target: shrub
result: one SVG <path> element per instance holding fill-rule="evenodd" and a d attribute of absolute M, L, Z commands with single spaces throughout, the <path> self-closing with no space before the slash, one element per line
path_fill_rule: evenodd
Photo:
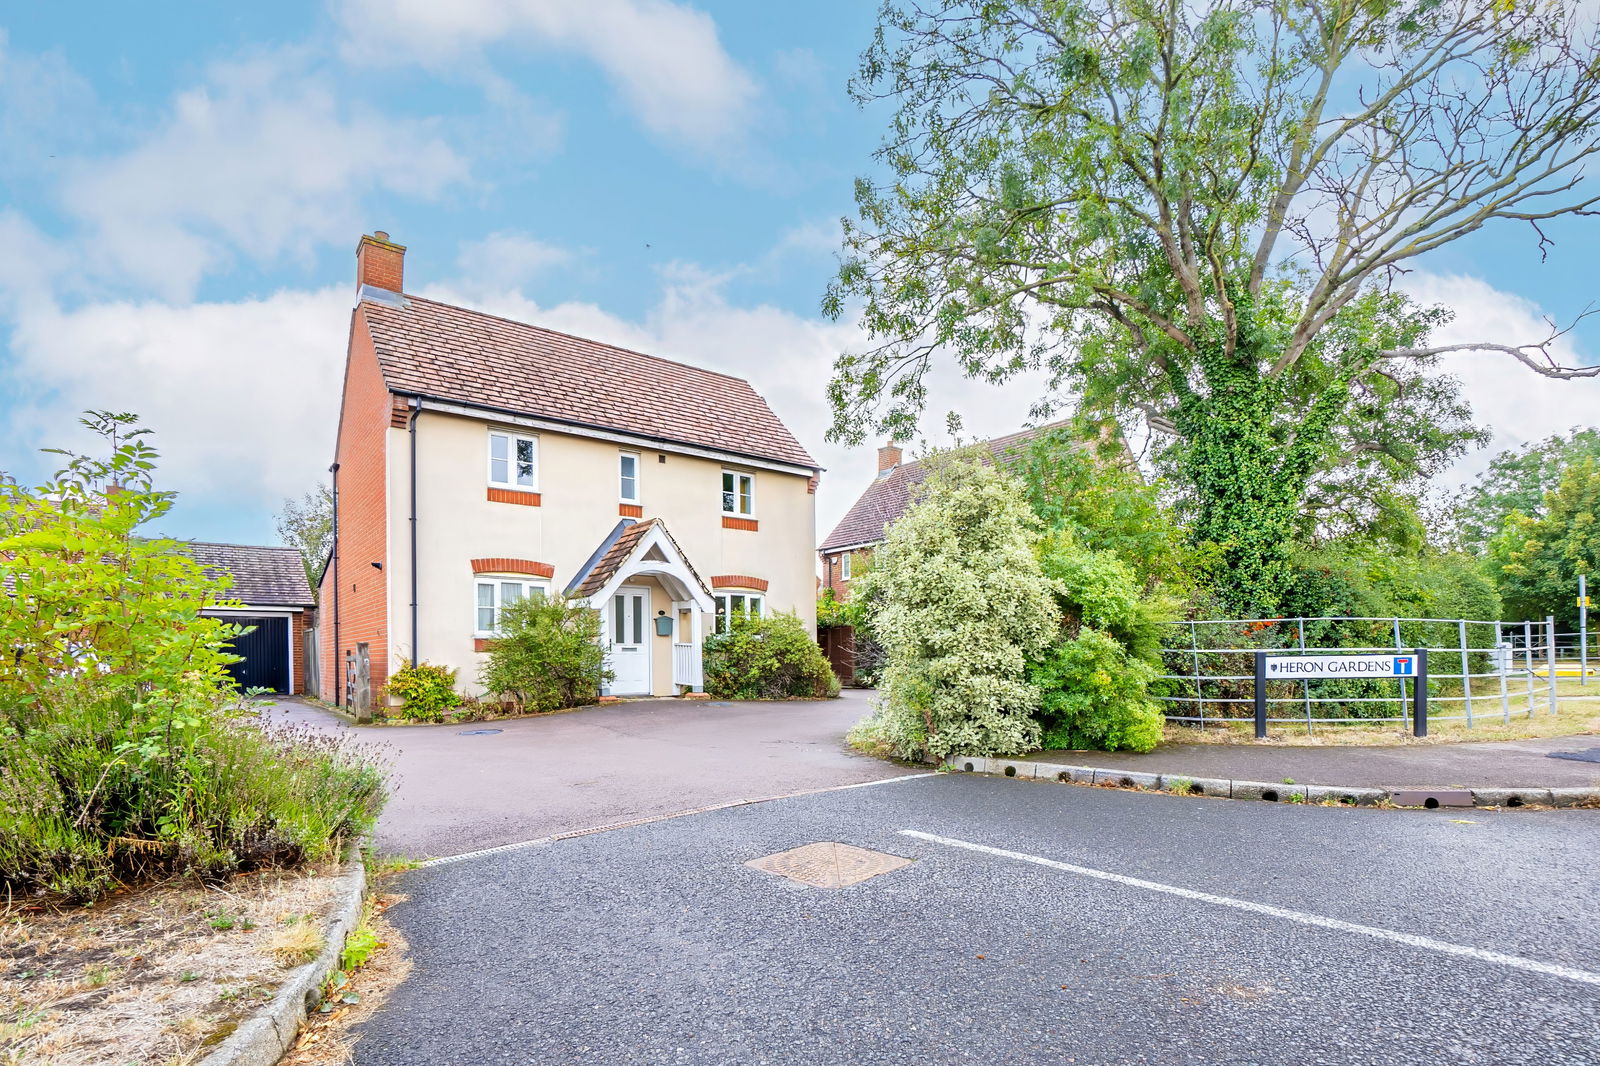
<path fill-rule="evenodd" d="M 228 579 L 209 575 L 175 541 L 140 536 L 139 526 L 166 513 L 174 497 L 151 486 L 156 452 L 142 441 L 133 416 L 98 413 L 83 422 L 108 440 L 109 459 L 72 455 L 53 481 L 32 490 L 0 478 L 0 882 L 11 892 L 89 901 L 128 880 L 177 874 L 219 878 L 250 867 L 328 859 L 372 825 L 385 796 L 383 775 L 372 761 L 326 737 L 270 731 L 234 704 L 226 642 L 241 630 L 199 615 L 222 600 Z"/>
<path fill-rule="evenodd" d="M 871 602 L 873 627 L 888 656 L 880 677 L 879 734 L 903 758 L 941 757 L 954 752 L 977 755 L 1012 754 L 1037 746 L 1039 692 L 1024 676 L 1027 660 L 1048 647 L 1059 618 L 1050 583 L 1031 547 L 1037 521 L 1027 507 L 1019 482 L 972 456 L 959 454 L 930 460 L 930 472 L 907 511 L 891 527 L 862 586 L 851 590 Z"/>
<path fill-rule="evenodd" d="M 1027 678 L 1041 690 L 1040 718 L 1046 747 L 1151 750 L 1162 738 L 1163 718 L 1148 689 L 1160 673 L 1160 628 L 1175 606 L 1163 597 L 1143 595 L 1132 570 L 1109 551 L 1095 551 L 1082 546 L 1072 534 L 1059 533 L 1043 539 L 1039 547 L 1042 571 L 1056 582 L 1057 601 L 1061 611 L 1061 629 L 1054 644 L 1030 662 Z"/>
<path fill-rule="evenodd" d="M 704 644 L 704 672 L 707 692 L 719 699 L 831 698 L 839 694 L 839 682 L 814 639 L 796 614 L 777 613 L 766 617 L 735 618 L 729 631 L 709 636 Z"/>
<path fill-rule="evenodd" d="M 600 688 L 612 675 L 604 668 L 604 651 L 600 643 L 601 626 L 598 612 L 565 599 L 531 596 L 506 606 L 501 612 L 499 630 L 480 673 L 480 682 L 491 693 L 513 703 L 520 710 L 547 711 L 599 702 Z"/>
<path fill-rule="evenodd" d="M 457 671 L 451 668 L 426 662 L 421 662 L 413 666 L 408 664 L 389 676 L 386 687 L 388 694 L 402 700 L 399 717 L 412 721 L 438 722 L 444 720 L 446 713 L 462 704 L 463 698 L 455 689 Z"/>
<path fill-rule="evenodd" d="M 242 870 L 336 858 L 345 842 L 361 837 L 372 826 L 385 798 L 384 776 L 372 758 L 325 735 L 269 729 L 245 713 L 214 710 L 184 722 L 166 745 L 163 723 L 151 723 L 142 707 L 126 696 L 87 698 L 74 696 L 6 709 L 0 747 L 0 879 L 11 893 L 47 895 L 78 902 L 94 900 L 123 882 L 174 875 L 196 875 L 213 881 Z"/>

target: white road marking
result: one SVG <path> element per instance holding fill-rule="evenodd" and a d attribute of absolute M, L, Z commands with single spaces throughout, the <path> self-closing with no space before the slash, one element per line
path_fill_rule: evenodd
<path fill-rule="evenodd" d="M 554 834 L 546 837 L 516 842 L 460 854 L 434 858 L 417 864 L 424 868 L 450 864 L 489 855 L 544 846 L 566 839 L 748 805 L 826 793 L 895 783 L 938 775 L 939 771 L 933 771 L 836 786 L 805 790 L 772 796 L 739 799 L 692 809 L 647 816 Z"/>
<path fill-rule="evenodd" d="M 1033 855 L 903 828 L 899 834 L 929 842 L 1029 863 L 1105 881 L 1295 922 L 1389 941 L 1409 946 L 1592 985 L 1600 985 L 1599 973 L 1438 940 L 1428 937 L 1358 924 L 1324 916 L 1194 890 L 1076 865 Z"/>

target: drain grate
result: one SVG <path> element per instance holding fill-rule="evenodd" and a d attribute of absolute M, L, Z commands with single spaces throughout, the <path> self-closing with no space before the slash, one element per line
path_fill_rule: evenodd
<path fill-rule="evenodd" d="M 475 736 L 500 734 L 502 729 L 473 729 L 475 730 L 460 731 L 457 735 L 466 736 Z"/>
<path fill-rule="evenodd" d="M 1554 752 L 1546 754 L 1549 758 L 1596 763 L 1600 763 L 1600 747 L 1575 751 Z"/>
<path fill-rule="evenodd" d="M 834 842 L 817 842 L 749 861 L 745 865 L 814 887 L 831 888 L 852 885 L 909 865 L 912 860 L 898 856 Z"/>

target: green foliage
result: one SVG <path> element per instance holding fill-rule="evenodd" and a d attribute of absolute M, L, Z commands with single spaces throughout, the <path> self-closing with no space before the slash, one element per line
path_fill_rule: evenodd
<path fill-rule="evenodd" d="M 1498 220 L 1556 217 L 1588 206 L 1574 179 L 1600 140 L 1590 102 L 1600 85 L 1593 35 L 1571 5 L 1322 3 L 1125 5 L 1104 0 L 887 2 L 853 87 L 857 100 L 896 108 L 879 155 L 885 178 L 856 183 L 857 219 L 846 224 L 844 259 L 822 306 L 832 316 L 857 315 L 872 345 L 838 357 L 830 390 L 834 439 L 858 442 L 870 428 L 909 438 L 926 401 L 929 368 L 947 352 L 964 376 L 997 384 L 1041 369 L 1094 426 L 1143 419 L 1158 437 L 1157 460 L 1182 498 L 1192 537 L 1222 564 L 1217 590 L 1236 613 L 1274 613 L 1292 578 L 1296 543 L 1351 534 L 1411 536 L 1406 495 L 1481 435 L 1427 337 L 1450 313 L 1414 305 L 1388 285 L 1413 260 Z M 1504 145 L 1520 145 L 1508 168 Z"/>
<path fill-rule="evenodd" d="M 1184 534 L 1173 514 L 1161 502 L 1159 485 L 1147 483 L 1120 447 L 1108 445 L 1097 448 L 1079 440 L 1067 427 L 1057 427 L 1034 436 L 1011 469 L 1022 479 L 1029 505 L 1047 532 L 1067 534 L 1087 549 L 1110 552 L 1129 566 L 1145 588 L 1191 574 Z"/>
<path fill-rule="evenodd" d="M 970 452 L 928 459 L 930 472 L 907 511 L 891 526 L 885 543 L 876 550 L 873 568 L 852 595 L 866 595 L 874 605 L 872 625 L 888 656 L 880 680 L 879 733 L 897 756 L 917 759 L 951 754 L 1012 754 L 1037 746 L 1039 693 L 1023 676 L 1028 659 L 1048 646 L 1058 624 L 1052 588 L 1031 548 L 1037 521 L 1029 511 L 1019 483 Z"/>
<path fill-rule="evenodd" d="M 310 587 L 315 593 L 319 586 L 323 569 L 330 557 L 333 541 L 333 498 L 331 490 L 327 485 L 319 485 L 299 499 L 285 498 L 276 519 L 276 527 L 282 541 L 300 553 Z"/>
<path fill-rule="evenodd" d="M 1503 560 L 1495 575 L 1510 615 L 1517 619 L 1540 618 L 1552 613 L 1560 626 L 1576 629 L 1579 613 L 1576 605 L 1577 575 L 1593 575 L 1600 558 L 1600 461 L 1585 457 L 1565 469 L 1556 488 L 1545 497 L 1542 516 L 1533 520 L 1514 511 L 1491 549 L 1491 557 Z"/>
<path fill-rule="evenodd" d="M 1170 620 L 1175 605 L 1166 597 L 1144 595 L 1132 570 L 1110 552 L 1087 549 L 1065 531 L 1045 538 L 1038 548 L 1043 571 L 1054 583 L 1063 623 L 1054 643 L 1029 663 L 1027 677 L 1042 693 L 1040 712 L 1045 747 L 1148 750 L 1161 740 L 1164 719 L 1148 690 L 1159 673 L 1162 622 Z"/>
<path fill-rule="evenodd" d="M 372 828 L 385 797 L 384 773 L 368 755 L 327 736 L 269 729 L 250 716 L 211 710 L 153 743 L 147 709 L 125 694 L 69 693 L 46 700 L 0 707 L 0 853 L 0 883 L 17 896 L 36 893 L 86 903 L 127 882 L 181 874 L 217 880 L 238 871 L 327 860 Z"/>
<path fill-rule="evenodd" d="M 102 698 L 123 695 L 136 700 L 147 717 L 167 725 L 187 719 L 233 690 L 226 666 L 237 659 L 224 649 L 241 628 L 199 615 L 203 609 L 231 603 L 225 594 L 231 578 L 206 573 L 179 541 L 141 536 L 139 529 L 169 512 L 174 494 L 155 490 L 151 480 L 157 457 L 132 415 L 95 412 L 81 422 L 105 440 L 108 454 L 101 458 L 62 452 L 66 464 L 49 482 L 34 489 L 0 479 L 0 590 L 11 589 L 0 622 L 0 689 L 24 706 L 40 702 L 71 688 Z"/>
<path fill-rule="evenodd" d="M 730 630 L 709 636 L 704 643 L 704 674 L 707 693 L 718 699 L 738 699 L 831 698 L 839 694 L 839 683 L 816 641 L 796 614 L 777 613 L 767 616 L 733 619 Z"/>
<path fill-rule="evenodd" d="M 140 536 L 140 526 L 167 513 L 174 496 L 152 487 L 156 456 L 132 416 L 94 413 L 83 422 L 108 442 L 104 459 L 71 454 L 55 479 L 35 489 L 0 482 L 0 694 L 0 877 L 9 891 L 88 902 L 125 881 L 183 873 L 217 879 L 240 869 L 329 858 L 372 825 L 385 796 L 383 775 L 370 759 L 327 738 L 268 730 L 233 706 L 226 642 L 241 631 L 198 613 L 225 601 L 226 579 L 207 574 L 176 541 Z"/>
<path fill-rule="evenodd" d="M 500 613 L 499 632 L 480 671 L 480 681 L 487 691 L 512 702 L 519 710 L 546 711 L 598 703 L 601 688 L 612 675 L 604 668 L 604 650 L 601 644 L 601 625 L 598 612 L 565 599 L 530 596 L 505 606 Z"/>
<path fill-rule="evenodd" d="M 434 722 L 442 721 L 447 713 L 462 704 L 463 698 L 456 690 L 457 670 L 423 661 L 413 666 L 408 663 L 390 675 L 386 684 L 387 693 L 403 701 L 398 717 L 411 721 Z"/>
<path fill-rule="evenodd" d="M 1588 428 L 1571 430 L 1522 447 L 1500 452 L 1473 484 L 1461 490 L 1450 503 L 1453 538 L 1462 550 L 1473 552 L 1485 551 L 1490 541 L 1505 529 L 1514 512 L 1536 517 L 1544 513 L 1546 495 L 1558 488 L 1565 470 L 1585 458 L 1600 459 L 1600 429 Z"/>
<path fill-rule="evenodd" d="M 847 626 L 858 627 L 864 623 L 864 611 L 859 600 L 839 600 L 831 588 L 824 588 L 817 600 L 817 623 L 819 627 L 826 628 Z"/>

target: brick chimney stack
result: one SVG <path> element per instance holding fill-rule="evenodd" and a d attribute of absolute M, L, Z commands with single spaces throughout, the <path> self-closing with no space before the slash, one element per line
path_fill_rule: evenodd
<path fill-rule="evenodd" d="M 406 247 L 390 241 L 388 232 L 379 230 L 370 235 L 363 235 L 357 247 L 357 278 L 358 290 L 365 286 L 396 293 L 403 293 L 403 266 Z"/>
<path fill-rule="evenodd" d="M 896 442 L 892 441 L 878 448 L 878 473 L 881 475 L 893 470 L 901 464 L 903 453 L 901 448 Z"/>

